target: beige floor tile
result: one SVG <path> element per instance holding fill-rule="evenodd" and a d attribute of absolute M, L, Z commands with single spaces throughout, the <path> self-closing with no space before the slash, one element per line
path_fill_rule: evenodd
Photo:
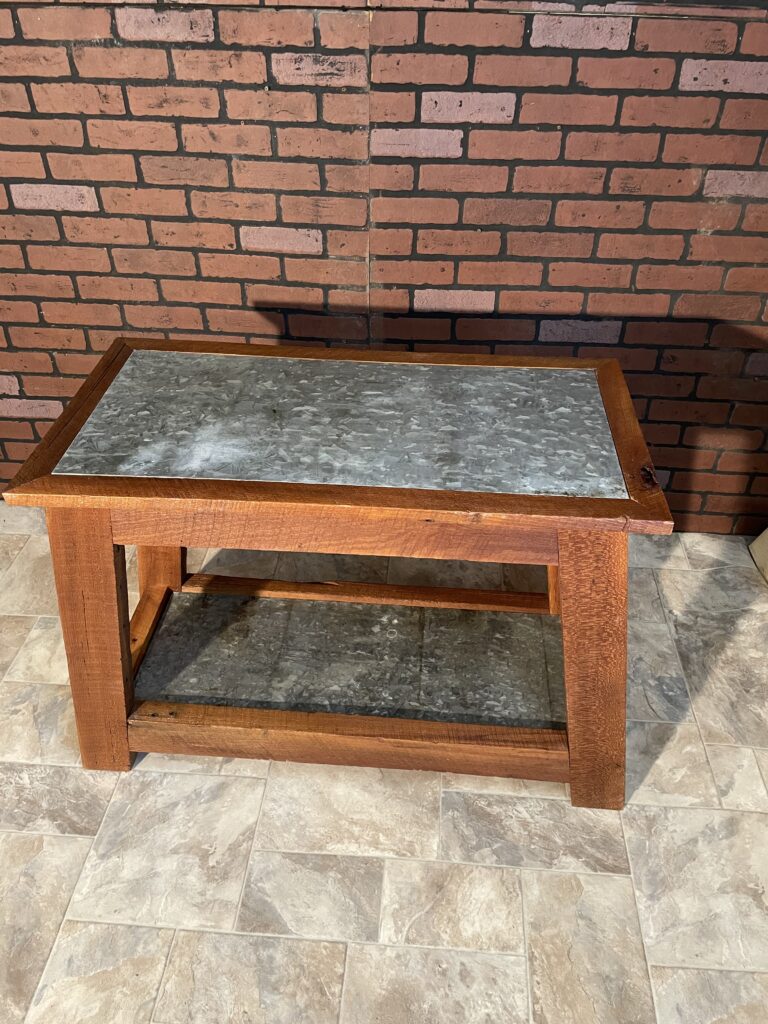
<path fill-rule="evenodd" d="M 568 803 L 555 800 L 449 791 L 442 794 L 441 857 L 448 860 L 502 865 L 629 874 L 629 870 L 619 816 L 616 812 L 572 807 Z"/>
<path fill-rule="evenodd" d="M 522 873 L 531 984 L 532 1021 L 536 1024 L 655 1024 L 651 992 L 631 880 L 622 878 L 526 871 Z"/>
<path fill-rule="evenodd" d="M 308 1024 L 337 1024 L 344 966 L 345 945 L 341 944 L 266 937 L 187 932 L 179 932 L 173 945 L 154 1017 L 156 1024 Z"/>
<path fill-rule="evenodd" d="M 0 615 L 0 679 L 2 679 L 16 656 L 37 620 L 37 616 L 9 615 Z"/>
<path fill-rule="evenodd" d="M 640 919 L 650 964 L 754 970 L 768 970 L 768 917 L 764 897 L 768 886 L 768 815 L 719 810 L 648 807 L 631 807 L 622 812 L 636 890 Z"/>
<path fill-rule="evenodd" d="M 562 783 L 520 779 L 445 773 L 442 777 L 443 789 L 483 793 L 496 793 L 514 796 L 529 796 L 556 799 L 565 799 L 568 794 L 567 784 Z"/>
<path fill-rule="evenodd" d="M 680 535 L 691 570 L 708 569 L 723 566 L 744 566 L 753 567 L 754 564 L 748 549 L 747 538 L 736 536 L 721 536 L 713 534 L 689 533 Z"/>
<path fill-rule="evenodd" d="M 81 768 L 48 765 L 0 763 L 0 830 L 93 836 L 98 829 L 116 783 L 116 775 L 110 772 L 88 771 Z"/>
<path fill-rule="evenodd" d="M 3 577 L 0 595 L 0 615 L 57 615 L 58 610 L 47 536 L 33 535 L 27 541 Z"/>
<path fill-rule="evenodd" d="M 386 944 L 438 947 L 518 954 L 525 954 L 520 885 L 520 872 L 516 869 L 420 861 L 388 860 L 385 869 L 381 921 L 381 941 Z"/>
<path fill-rule="evenodd" d="M 274 763 L 271 767 L 255 844 L 257 848 L 326 853 L 431 857 L 436 854 L 438 840 L 440 777 L 434 773 L 283 763 Z"/>
<path fill-rule="evenodd" d="M 387 583 L 399 585 L 449 587 L 494 590 L 500 590 L 502 585 L 501 567 L 497 564 L 455 560 L 404 558 L 390 558 Z"/>
<path fill-rule="evenodd" d="M 630 803 L 657 805 L 719 807 L 719 800 L 712 773 L 696 724 L 672 724 L 664 722 L 629 722 L 627 733 L 627 799 Z"/>
<path fill-rule="evenodd" d="M 0 534 L 14 533 L 19 534 L 42 534 L 46 533 L 45 517 L 42 509 L 19 506 L 9 506 L 0 498 Z"/>
<path fill-rule="evenodd" d="M 0 1020 L 5 1024 L 21 1024 L 58 931 L 73 889 L 90 846 L 88 838 L 0 833 Z"/>
<path fill-rule="evenodd" d="M 36 622 L 7 672 L 6 678 L 14 681 L 59 684 L 67 684 L 69 677 L 60 620 L 57 616 L 41 616 Z"/>
<path fill-rule="evenodd" d="M 0 687 L 0 761 L 13 761 L 44 764 L 77 765 L 80 759 L 70 690 L 68 686 L 52 686 L 47 684 L 10 682 L 6 680 Z"/>
<path fill-rule="evenodd" d="M 0 533 L 0 578 L 5 573 L 28 540 L 28 535 L 24 534 L 6 534 Z"/>
<path fill-rule="evenodd" d="M 68 920 L 62 927 L 34 998 L 26 1024 L 61 1024 L 65 1022 L 84 1024 L 148 1024 L 173 934 L 171 930 L 82 922 Z"/>
<path fill-rule="evenodd" d="M 258 759 L 227 758 L 201 755 L 197 756 L 150 753 L 139 755 L 134 764 L 134 770 L 141 771 L 190 773 L 211 775 L 238 776 L 257 778 L 266 778 L 269 767 L 269 761 Z"/>
<path fill-rule="evenodd" d="M 70 915 L 80 919 L 188 927 L 231 928 L 234 923 L 253 831 L 260 807 L 263 784 L 260 780 L 224 778 L 190 774 L 137 772 L 122 776 L 75 892 Z"/>
<path fill-rule="evenodd" d="M 371 946 L 350 946 L 349 951 L 340 1024 L 448 1024 L 528 1024 L 528 1007 L 525 958 L 459 951 Z"/>
<path fill-rule="evenodd" d="M 714 970 L 699 970 L 659 967 L 651 967 L 651 976 L 655 995 L 658 1024 L 764 1024 L 768 1016 L 768 974 Z"/>
<path fill-rule="evenodd" d="M 688 569 L 688 563 L 680 535 L 676 534 L 665 536 L 648 536 L 635 534 L 629 537 L 629 565 L 636 568 L 673 568 Z"/>
<path fill-rule="evenodd" d="M 715 780 L 723 806 L 732 810 L 759 811 L 768 811 L 768 790 L 762 776 L 754 751 L 748 747 L 709 745 L 707 749 Z"/>
<path fill-rule="evenodd" d="M 377 941 L 384 861 L 379 859 L 328 855 L 269 852 L 255 850 L 250 860 L 236 930 L 269 934 L 346 941 Z"/>

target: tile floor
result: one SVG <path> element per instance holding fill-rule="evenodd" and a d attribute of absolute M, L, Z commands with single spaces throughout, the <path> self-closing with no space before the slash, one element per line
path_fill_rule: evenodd
<path fill-rule="evenodd" d="M 80 769 L 45 536 L 38 514 L 0 506 L 0 1023 L 7 1024 L 606 1024 L 764 1024 L 768 1018 L 768 683 L 768 591 L 741 539 L 698 535 L 638 540 L 632 545 L 628 803 L 624 813 L 570 808 L 564 786 L 453 775 L 150 755 L 124 776 Z M 429 567 L 341 560 L 330 567 L 340 575 L 409 580 Z M 220 571 L 273 573 L 275 556 L 193 552 L 197 566 L 213 560 Z M 531 572 L 475 568 L 474 585 L 530 583 Z M 281 560 L 280 573 L 328 576 L 328 565 Z M 447 584 L 461 567 L 447 564 L 435 581 Z"/>

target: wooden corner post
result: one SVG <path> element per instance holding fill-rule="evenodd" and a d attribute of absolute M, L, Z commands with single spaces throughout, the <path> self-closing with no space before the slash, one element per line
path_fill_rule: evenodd
<path fill-rule="evenodd" d="M 49 509 L 47 513 L 48 530 L 83 767 L 95 769 L 129 770 L 133 759 L 128 747 L 127 719 L 133 703 L 133 691 L 129 636 L 129 618 L 124 549 L 113 544 L 109 511 L 89 509 Z"/>
<path fill-rule="evenodd" d="M 621 809 L 624 803 L 626 704 L 628 539 L 624 532 L 576 530 L 559 532 L 559 575 L 572 804 L 577 806 Z"/>

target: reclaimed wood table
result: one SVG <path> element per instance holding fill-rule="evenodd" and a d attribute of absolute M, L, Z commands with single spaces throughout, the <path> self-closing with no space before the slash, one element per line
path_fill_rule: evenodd
<path fill-rule="evenodd" d="M 204 754 L 459 772 L 569 782 L 574 805 L 619 808 L 624 799 L 628 533 L 671 533 L 672 525 L 620 369 L 614 360 L 551 359 L 180 342 L 117 340 L 3 495 L 8 503 L 45 507 L 83 764 L 94 769 L 129 770 L 134 752 Z M 562 623 L 567 728 L 532 728 L 134 699 L 134 679 L 170 596 L 179 592 L 560 615 Z M 302 583 L 186 573 L 188 546 L 463 560 L 548 566 L 548 594 L 342 582 Z M 129 618 L 124 546 L 138 545 L 140 598 Z"/>

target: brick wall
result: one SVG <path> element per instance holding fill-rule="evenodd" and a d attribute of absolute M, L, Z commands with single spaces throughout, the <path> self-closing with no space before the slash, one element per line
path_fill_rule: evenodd
<path fill-rule="evenodd" d="M 620 358 L 680 528 L 756 532 L 768 519 L 768 328 L 764 300 L 768 275 L 768 24 L 760 8 L 610 5 L 602 14 L 525 13 L 523 3 L 464 8 L 463 0 L 392 4 L 380 1 L 375 10 L 179 5 L 0 4 L 0 348 L 0 478 L 8 479 L 115 336 L 198 337 L 278 343 L 283 339 L 422 348 L 453 346 L 507 353 L 614 355 Z"/>

